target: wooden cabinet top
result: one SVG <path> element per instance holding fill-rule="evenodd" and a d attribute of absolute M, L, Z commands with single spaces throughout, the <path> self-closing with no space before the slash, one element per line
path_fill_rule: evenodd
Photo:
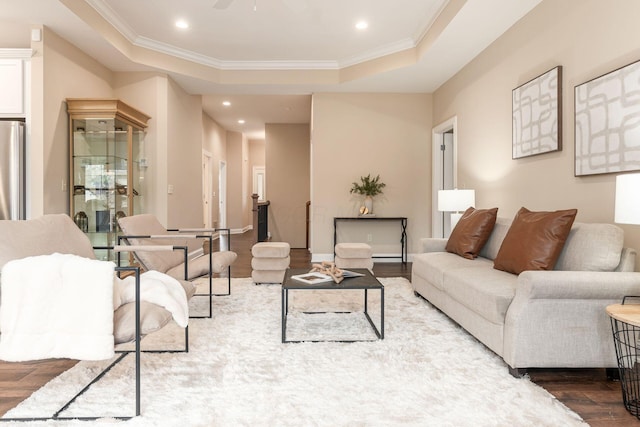
<path fill-rule="evenodd" d="M 80 98 L 67 98 L 67 112 L 71 115 L 81 116 L 87 118 L 116 117 L 135 126 L 142 128 L 146 128 L 150 116 L 134 108 L 120 100 L 116 99 Z"/>

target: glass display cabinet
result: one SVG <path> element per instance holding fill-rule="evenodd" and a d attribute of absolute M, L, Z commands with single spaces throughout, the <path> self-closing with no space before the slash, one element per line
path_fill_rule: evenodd
<path fill-rule="evenodd" d="M 150 117 L 117 99 L 66 99 L 69 118 L 70 152 L 70 214 L 77 226 L 87 234 L 94 247 L 103 249 L 96 249 L 96 257 L 105 260 L 114 259 L 114 254 L 107 248 L 117 243 L 118 224 L 117 218 L 145 212 L 145 197 L 147 190 L 145 179 L 147 164 L 145 152 L 145 130 Z"/>

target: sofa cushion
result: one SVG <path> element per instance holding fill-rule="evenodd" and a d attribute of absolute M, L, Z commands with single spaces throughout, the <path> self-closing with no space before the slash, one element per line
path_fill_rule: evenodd
<path fill-rule="evenodd" d="M 251 251 L 253 257 L 281 258 L 284 258 L 290 255 L 290 245 L 286 242 L 258 242 L 252 246 Z"/>
<path fill-rule="evenodd" d="M 463 268 L 446 270 L 444 274 L 444 290 L 450 297 L 491 322 L 497 324 L 503 324 L 508 309 L 515 295 L 518 276 L 490 268 L 486 263 L 483 268 Z"/>
<path fill-rule="evenodd" d="M 114 342 L 117 344 L 129 342 L 135 340 L 135 303 L 132 302 L 121 305 L 114 313 Z M 170 312 L 159 306 L 145 301 L 140 301 L 140 329 L 141 337 L 161 329 L 173 318 Z"/>
<path fill-rule="evenodd" d="M 209 257 L 208 253 L 188 261 L 188 281 L 209 274 Z M 236 253 L 232 251 L 222 251 L 212 253 L 212 272 L 217 274 L 221 273 L 235 261 L 237 257 Z M 182 280 L 184 279 L 184 264 L 183 262 L 165 272 L 167 274 L 177 279 Z M 155 252 L 159 254 L 163 252 Z"/>
<path fill-rule="evenodd" d="M 290 257 L 289 256 L 285 257 L 281 257 L 271 258 L 273 257 L 265 258 L 259 258 L 253 257 L 251 261 L 251 266 L 253 270 L 274 270 L 278 271 L 285 270 L 289 267 L 290 261 Z"/>
<path fill-rule="evenodd" d="M 624 234 L 621 228 L 612 224 L 596 223 L 574 223 L 555 266 L 555 270 L 572 271 L 614 271 L 621 261 L 624 239 Z"/>
<path fill-rule="evenodd" d="M 494 261 L 494 268 L 516 274 L 526 270 L 548 270 L 553 269 L 561 252 L 577 213 L 577 209 L 564 210 L 549 212 L 533 212 L 523 207 L 518 211 Z"/>
<path fill-rule="evenodd" d="M 487 259 L 494 260 L 498 253 L 502 243 L 511 225 L 511 218 L 497 218 L 492 232 L 484 246 L 480 251 L 479 256 Z"/>
<path fill-rule="evenodd" d="M 440 290 L 444 290 L 444 275 L 446 271 L 450 271 L 461 268 L 480 268 L 491 269 L 491 261 L 481 258 L 477 258 L 473 260 L 467 259 L 448 252 L 433 252 L 429 253 L 424 253 L 415 255 L 412 265 L 412 275 L 419 276 Z"/>
<path fill-rule="evenodd" d="M 446 251 L 459 255 L 465 258 L 472 259 L 476 258 L 489 237 L 495 224 L 498 208 L 486 209 L 475 209 L 470 206 L 464 213 L 455 227 L 450 236 L 446 246 Z"/>

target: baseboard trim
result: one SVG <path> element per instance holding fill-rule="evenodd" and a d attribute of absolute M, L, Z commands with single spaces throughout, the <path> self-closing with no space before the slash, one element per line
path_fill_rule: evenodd
<path fill-rule="evenodd" d="M 253 227 L 254 226 L 251 225 L 240 228 L 230 229 L 230 233 L 233 234 L 242 234 L 248 231 L 253 230 Z"/>
<path fill-rule="evenodd" d="M 374 254 L 374 262 L 395 263 L 401 263 L 402 261 L 398 256 L 398 254 Z M 311 263 L 318 263 L 324 261 L 328 261 L 332 262 L 334 259 L 333 253 L 328 254 L 324 253 L 312 253 Z M 414 254 L 408 254 L 407 259 L 408 262 L 413 262 Z"/>

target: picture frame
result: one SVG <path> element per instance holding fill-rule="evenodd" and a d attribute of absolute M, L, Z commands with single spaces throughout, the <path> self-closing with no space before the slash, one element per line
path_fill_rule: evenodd
<path fill-rule="evenodd" d="M 636 61 L 576 86 L 574 90 L 575 119 L 574 124 L 575 163 L 574 176 L 584 176 L 633 171 L 640 170 L 640 61 Z"/>
<path fill-rule="evenodd" d="M 512 159 L 517 159 L 562 150 L 562 66 L 557 66 L 512 90 Z"/>

